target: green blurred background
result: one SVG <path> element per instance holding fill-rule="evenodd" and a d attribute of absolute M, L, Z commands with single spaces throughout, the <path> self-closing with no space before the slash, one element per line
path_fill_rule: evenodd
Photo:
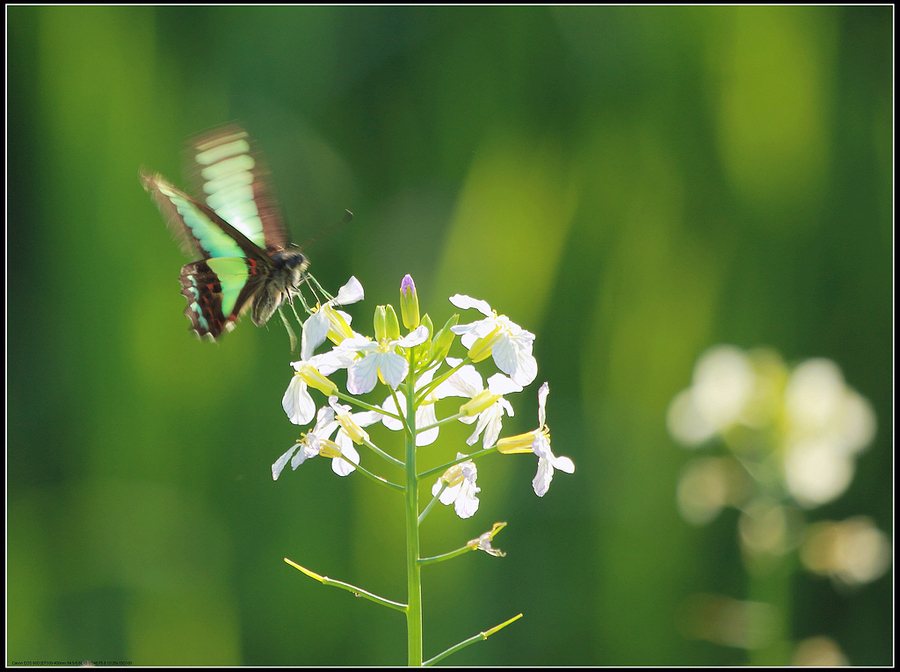
<path fill-rule="evenodd" d="M 137 177 L 142 164 L 181 184 L 181 146 L 188 134 L 240 118 L 267 155 L 294 240 L 306 246 L 317 279 L 333 292 L 353 273 L 366 287 L 367 301 L 349 309 L 365 332 L 376 304 L 395 303 L 402 274 L 414 275 L 424 308 L 441 325 L 453 311 L 446 298 L 457 291 L 483 299 L 537 335 L 538 380 L 516 403 L 509 433 L 535 427 L 537 385 L 547 379 L 554 451 L 576 461 L 575 475 L 558 474 L 543 500 L 531 492 L 534 459 L 493 457 L 479 464 L 482 508 L 468 521 L 439 506 L 422 530 L 425 554 L 445 552 L 504 520 L 510 524 L 495 541 L 506 558 L 474 554 L 424 570 L 426 658 L 521 611 L 526 618 L 448 660 L 455 664 L 566 665 L 742 664 L 748 652 L 682 637 L 678 620 L 682 601 L 698 591 L 747 598 L 732 514 L 704 528 L 691 527 L 675 511 L 675 484 L 688 455 L 668 437 L 664 413 L 672 396 L 688 385 L 697 356 L 713 343 L 775 347 L 789 362 L 815 356 L 832 358 L 877 411 L 878 433 L 843 497 L 808 514 L 810 520 L 867 514 L 882 531 L 892 531 L 893 7 L 770 7 L 7 7 L 8 81 L 7 660 L 129 660 L 138 665 L 405 664 L 405 622 L 400 615 L 317 584 L 284 564 L 283 557 L 395 599 L 404 600 L 402 502 L 361 477 L 336 478 L 325 460 L 312 460 L 273 484 L 269 466 L 299 436 L 279 404 L 291 374 L 287 336 L 276 318 L 266 330 L 244 322 L 217 346 L 189 335 L 177 279 L 183 259 Z M 800 571 L 794 575 L 790 636 L 829 635 L 855 665 L 892 663 L 892 573 L 844 593 Z M 346 208 L 355 213 L 353 224 L 322 235 Z M 445 443 L 438 449 L 451 457 L 461 444 Z"/>

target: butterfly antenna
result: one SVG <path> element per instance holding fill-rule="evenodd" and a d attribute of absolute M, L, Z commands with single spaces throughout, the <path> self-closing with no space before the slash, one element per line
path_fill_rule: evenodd
<path fill-rule="evenodd" d="M 305 248 L 310 245 L 332 233 L 338 228 L 347 224 L 353 220 L 353 213 L 350 211 L 345 209 L 344 216 L 339 220 L 335 222 L 314 237 L 306 241 L 300 248 Z"/>
<path fill-rule="evenodd" d="M 329 235 L 336 229 L 349 223 L 353 218 L 353 213 L 345 209 L 344 216 L 314 237 L 307 240 L 300 248 L 304 248 Z M 314 276 L 307 272 L 304 277 L 304 282 L 312 293 L 316 303 L 320 305 L 323 301 L 318 297 L 320 292 L 325 298 L 325 302 L 334 298 L 325 290 Z M 301 293 L 297 293 L 307 314 L 312 314 L 313 312 Z M 291 297 L 291 304 L 293 309 L 293 297 Z M 302 322 L 298 316 L 298 321 Z"/>

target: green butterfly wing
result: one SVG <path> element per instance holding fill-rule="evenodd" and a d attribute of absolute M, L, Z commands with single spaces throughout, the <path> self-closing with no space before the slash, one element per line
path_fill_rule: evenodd
<path fill-rule="evenodd" d="M 193 189 L 219 217 L 229 223 L 270 255 L 288 247 L 289 243 L 271 182 L 270 172 L 261 153 L 248 133 L 239 125 L 231 123 L 210 130 L 197 135 L 188 142 L 186 162 L 186 173 Z"/>
<path fill-rule="evenodd" d="M 185 313 L 191 321 L 194 329 L 201 337 L 208 335 L 214 339 L 232 328 L 242 312 L 272 274 L 272 263 L 267 254 L 239 231 L 221 218 L 208 206 L 197 202 L 170 184 L 162 176 L 142 173 L 141 177 L 144 187 L 152 196 L 168 225 L 187 253 L 198 252 L 204 260 L 185 265 L 180 276 L 182 291 L 188 303 Z"/>

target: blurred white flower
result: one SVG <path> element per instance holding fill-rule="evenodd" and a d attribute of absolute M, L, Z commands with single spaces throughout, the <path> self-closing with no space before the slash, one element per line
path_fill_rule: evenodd
<path fill-rule="evenodd" d="M 856 516 L 842 522 L 822 521 L 813 524 L 807 531 L 800 553 L 801 560 L 806 567 L 817 574 L 830 577 L 837 583 L 850 587 L 861 585 L 879 579 L 891 565 L 892 545 L 886 535 L 877 528 L 872 520 L 864 516 Z"/>
<path fill-rule="evenodd" d="M 695 447 L 715 437 L 720 438 L 741 461 L 742 465 L 755 478 L 771 481 L 770 457 L 775 455 L 784 487 L 798 504 L 808 508 L 821 505 L 840 496 L 851 483 L 855 469 L 855 455 L 871 443 L 875 434 L 875 414 L 869 401 L 846 385 L 839 367 L 831 360 L 816 358 L 804 361 L 791 371 L 785 366 L 780 356 L 772 350 L 758 349 L 746 353 L 735 346 L 719 345 L 711 348 L 700 356 L 694 369 L 691 386 L 674 396 L 667 411 L 667 425 L 673 438 L 687 447 Z M 683 510 L 687 518 L 695 521 L 715 515 L 713 506 L 705 512 Z"/>

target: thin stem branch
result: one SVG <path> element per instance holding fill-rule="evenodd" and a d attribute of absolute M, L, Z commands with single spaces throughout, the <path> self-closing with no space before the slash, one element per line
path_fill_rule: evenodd
<path fill-rule="evenodd" d="M 398 413 L 393 413 L 386 411 L 380 407 L 361 400 L 355 397 L 348 395 L 337 390 L 332 395 L 354 405 L 369 411 L 373 411 L 402 422 L 404 418 Z"/>
<path fill-rule="evenodd" d="M 435 495 L 434 495 L 429 503 L 421 513 L 418 517 L 418 521 L 419 525 L 420 525 L 430 511 L 434 506 L 439 499 L 440 496 L 447 487 L 447 483 L 443 482 L 441 486 L 440 491 Z"/>
<path fill-rule="evenodd" d="M 467 552 L 477 550 L 477 546 L 471 546 L 467 545 L 458 549 L 440 555 L 427 558 L 423 558 L 419 560 L 420 566 L 439 562 L 453 558 L 463 554 Z"/>
<path fill-rule="evenodd" d="M 467 356 L 456 366 L 434 379 L 427 385 L 417 391 L 417 397 L 416 401 L 419 402 L 423 399 L 435 389 L 463 366 L 472 361 Z"/>
<path fill-rule="evenodd" d="M 487 631 L 479 633 L 461 642 L 423 663 L 424 666 L 429 666 L 434 664 L 451 654 L 475 642 L 485 640 L 491 635 L 522 617 L 522 613 L 519 614 Z"/>
<path fill-rule="evenodd" d="M 404 486 L 392 482 L 367 470 L 359 464 L 354 464 L 356 470 L 376 482 L 402 492 L 405 490 Z"/>
<path fill-rule="evenodd" d="M 388 462 L 397 467 L 404 468 L 404 463 L 385 452 L 369 440 L 364 438 L 364 444 L 369 448 L 377 455 Z"/>
<path fill-rule="evenodd" d="M 471 459 L 472 460 L 477 459 L 483 456 L 497 451 L 497 445 L 487 449 L 483 449 L 474 453 L 457 459 L 440 466 L 427 470 L 418 476 L 419 480 L 424 479 L 439 472 L 442 473 L 447 469 L 452 466 Z"/>
<path fill-rule="evenodd" d="M 286 563 L 299 570 L 308 576 L 326 585 L 341 588 L 358 596 L 362 596 L 378 604 L 394 609 L 405 612 L 408 605 L 386 599 L 351 584 L 345 582 L 334 580 L 311 571 L 284 557 Z"/>

